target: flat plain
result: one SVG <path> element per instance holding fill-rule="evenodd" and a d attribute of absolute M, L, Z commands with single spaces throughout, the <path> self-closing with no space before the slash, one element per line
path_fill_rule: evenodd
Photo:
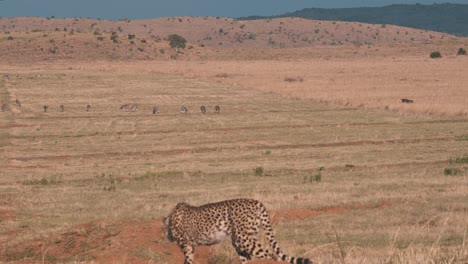
<path fill-rule="evenodd" d="M 234 51 L 221 51 L 207 59 L 190 59 L 155 61 L 61 61 L 1 64 L 0 95 L 9 110 L 0 114 L 0 262 L 31 263 L 59 262 L 72 263 L 183 263 L 182 252 L 161 235 L 161 219 L 180 201 L 195 205 L 241 197 L 259 199 L 269 209 L 278 241 L 285 252 L 299 256 L 306 256 L 319 263 L 466 263 L 468 259 L 467 235 L 468 221 L 468 137 L 466 56 L 448 56 L 435 60 L 428 59 L 427 45 L 421 44 L 403 52 L 401 47 L 373 46 L 370 52 L 368 47 L 335 47 Z M 237 263 L 237 255 L 227 240 L 218 246 L 196 248 L 197 263 Z M 137 102 L 140 106 L 137 112 L 122 112 L 120 105 Z M 454 50 L 459 44 L 441 43 L 439 49 Z M 414 104 L 402 104 L 400 98 L 414 99 Z M 153 105 L 159 106 L 160 113 L 152 115 Z M 188 107 L 189 113 L 180 113 L 180 105 Z M 215 104 L 221 107 L 221 113 L 214 113 Z M 206 106 L 207 114 L 199 112 L 202 105 Z M 21 101 L 21 108 L 14 104 L 15 98 Z M 65 112 L 58 111 L 63 103 Z"/>

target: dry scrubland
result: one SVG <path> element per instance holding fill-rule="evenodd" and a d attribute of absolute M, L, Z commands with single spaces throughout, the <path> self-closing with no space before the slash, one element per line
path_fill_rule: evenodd
<path fill-rule="evenodd" d="M 194 47 L 173 60 L 168 57 L 176 51 L 159 54 L 158 60 L 144 61 L 145 57 L 127 56 L 128 47 L 120 42 L 109 54 L 89 53 L 89 46 L 68 54 L 74 47 L 60 46 L 57 53 L 32 51 L 28 45 L 63 43 L 56 39 L 52 42 L 34 38 L 18 29 L 26 38 L 19 48 L 3 38 L 0 45 L 20 53 L 0 51 L 0 73 L 10 75 L 0 79 L 0 101 L 8 104 L 9 110 L 0 114 L 0 262 L 182 263 L 181 251 L 161 235 L 160 220 L 177 202 L 184 201 L 195 205 L 238 197 L 248 197 L 260 200 L 270 209 L 278 240 L 285 252 L 309 257 L 319 263 L 468 263 L 467 235 L 468 221 L 468 181 L 467 56 L 454 56 L 459 47 L 467 47 L 466 38 L 426 44 L 411 43 L 282 49 L 237 49 L 211 50 Z M 237 256 L 228 241 L 220 245 L 198 248 L 196 259 L 201 263 L 237 263 Z M 117 109 L 124 103 L 140 103 L 139 112 L 122 112 Z M 85 43 L 90 35 L 75 34 L 73 42 Z M 434 50 L 442 51 L 442 59 L 432 60 L 427 57 Z M 401 105 L 400 98 L 412 98 L 416 103 Z M 151 115 L 153 104 L 158 104 L 162 113 Z M 189 114 L 179 113 L 180 104 L 189 107 Z M 153 43 L 156 52 L 168 43 Z M 198 112 L 201 105 L 208 106 L 206 115 Z M 221 114 L 214 114 L 215 104 L 221 105 Z M 21 109 L 13 104 L 15 98 L 22 102 Z M 111 61 L 116 53 L 123 61 Z M 58 112 L 60 104 L 65 104 L 65 112 Z M 41 107 L 45 104 L 50 106 L 46 114 Z M 85 111 L 87 103 L 92 106 L 90 113 Z M 178 19 L 166 22 L 178 24 Z M 104 49 L 114 44 L 106 43 Z"/>

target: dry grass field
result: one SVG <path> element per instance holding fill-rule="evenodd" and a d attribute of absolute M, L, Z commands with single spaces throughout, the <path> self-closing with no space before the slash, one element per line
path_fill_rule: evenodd
<path fill-rule="evenodd" d="M 333 41 L 332 34 L 344 38 L 349 30 L 363 28 L 352 37 L 374 39 L 376 44 L 322 45 L 318 41 L 293 43 L 298 36 L 304 25 L 300 20 L 272 20 L 263 25 L 216 18 L 177 18 L 146 21 L 23 19 L 0 19 L 0 102 L 9 108 L 0 114 L 0 263 L 183 263 L 182 252 L 161 234 L 161 219 L 180 201 L 195 205 L 241 197 L 259 199 L 269 209 L 278 241 L 286 253 L 310 258 L 317 263 L 468 263 L 468 88 L 468 56 L 455 56 L 458 48 L 468 48 L 468 40 L 435 33 L 409 30 L 408 36 L 398 33 L 402 28 L 314 21 L 309 23 L 328 31 L 327 40 Z M 219 264 L 238 263 L 235 251 L 228 241 L 217 246 L 196 248 L 196 263 Z M 191 33 L 193 48 L 178 53 L 159 38 L 149 42 L 152 27 L 161 27 L 161 34 L 190 32 L 197 25 L 209 25 Z M 273 35 L 299 48 L 265 49 L 268 31 L 285 27 Z M 233 28 L 230 34 L 222 34 L 205 41 L 209 48 L 198 45 L 208 30 L 214 37 L 220 22 Z M 255 29 L 257 45 L 248 46 L 249 39 L 240 43 L 234 36 L 247 34 Z M 122 26 L 120 43 L 112 43 L 106 34 Z M 119 111 L 120 105 L 138 103 L 140 110 L 133 112 Z M 444 55 L 439 59 L 429 59 L 429 53 L 437 49 Z M 136 44 L 123 37 L 137 32 Z M 401 104 L 402 97 L 414 100 L 414 104 Z M 159 105 L 160 113 L 152 115 L 153 105 Z M 190 112 L 180 113 L 180 105 L 185 105 Z M 386 33 L 395 34 L 391 41 L 385 39 Z M 224 40 L 223 49 L 212 48 Z M 202 105 L 207 107 L 206 115 L 199 112 Z M 214 113 L 215 104 L 221 107 L 221 113 Z M 31 21 L 42 27 L 32 29 Z M 21 107 L 15 105 L 15 99 L 21 100 Z"/>
<path fill-rule="evenodd" d="M 10 111 L 1 113 L 0 208 L 0 261 L 15 262 L 172 263 L 183 260 L 180 251 L 161 236 L 159 220 L 179 201 L 198 204 L 238 197 L 248 197 L 261 200 L 271 210 L 278 239 L 285 251 L 297 255 L 305 255 L 320 263 L 462 263 L 467 261 L 466 235 L 468 224 L 467 140 L 468 122 L 465 116 L 446 116 L 405 113 L 320 103 L 281 96 L 279 90 L 253 89 L 242 83 L 220 81 L 257 67 L 261 62 L 239 62 L 236 72 L 232 63 L 199 62 L 200 69 L 221 67 L 218 73 L 227 73 L 228 77 L 202 78 L 185 67 L 193 65 L 188 62 L 165 63 L 165 67 L 146 68 L 147 63 L 59 64 L 24 67 L 2 66 L 2 72 L 11 75 L 0 82 L 1 99 L 8 102 Z M 238 257 L 227 241 L 220 245 L 197 250 L 199 263 L 236 263 Z M 299 61 L 312 70 L 335 65 L 346 72 L 370 66 L 358 64 L 350 69 L 351 60 L 340 62 L 321 61 L 317 66 Z M 123 103 L 139 103 L 141 108 L 136 112 L 123 112 L 118 109 Z M 162 68 L 171 69 L 176 66 L 190 77 L 169 73 L 157 73 Z M 412 71 L 403 77 L 409 86 L 416 86 Z M 291 71 L 279 76 L 272 75 L 282 86 L 294 85 L 282 81 Z M 150 112 L 155 103 L 162 111 L 155 116 Z M 187 105 L 189 114 L 179 113 L 179 105 Z M 213 113 L 215 104 L 221 105 L 221 114 Z M 304 71 L 299 74 L 307 82 L 312 81 Z M 202 115 L 198 108 L 206 105 L 209 111 Z M 21 109 L 12 103 L 15 99 L 22 100 Z M 292 62 L 278 62 L 272 70 Z M 377 71 L 371 82 L 383 77 Z M 60 104 L 65 104 L 65 112 L 57 111 Z M 46 114 L 41 107 L 45 104 L 50 106 Z M 87 104 L 92 106 L 90 113 L 84 110 Z M 399 84 L 397 75 L 389 79 Z M 330 79 L 331 73 L 320 80 Z M 216 73 L 207 71 L 208 77 Z M 350 88 L 360 90 L 351 83 Z"/>

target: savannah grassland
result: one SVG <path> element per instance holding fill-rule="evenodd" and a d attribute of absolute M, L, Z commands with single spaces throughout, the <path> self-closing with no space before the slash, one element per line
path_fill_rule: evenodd
<path fill-rule="evenodd" d="M 8 102 L 10 110 L 0 114 L 0 262 L 181 263 L 182 253 L 161 235 L 159 221 L 180 201 L 196 205 L 239 197 L 255 198 L 263 202 L 271 212 L 278 241 L 286 253 L 309 257 L 317 263 L 466 263 L 468 259 L 468 123 L 467 110 L 468 57 L 450 55 L 436 60 L 429 59 L 427 50 L 435 48 L 420 44 L 419 48 L 378 46 L 366 47 L 323 47 L 303 49 L 224 51 L 203 59 L 109 62 L 66 61 L 25 64 L 1 64 L 0 72 L 11 77 L 0 80 L 0 94 L 3 102 Z M 208 248 L 198 248 L 197 263 L 237 263 L 236 251 L 227 242 Z M 121 112 L 118 107 L 125 103 L 140 103 L 138 112 Z M 450 42 L 436 48 L 457 51 Z M 400 98 L 414 99 L 415 104 L 401 105 Z M 159 105 L 161 113 L 152 116 L 151 111 L 153 104 Z M 179 113 L 180 104 L 189 107 L 189 114 Z M 201 105 L 208 106 L 206 115 L 198 112 Z M 17 98 L 23 103 L 20 109 L 12 103 Z M 212 111 L 217 104 L 221 106 L 221 114 Z M 41 109 L 44 104 L 50 105 L 47 114 Z M 65 113 L 57 111 L 60 104 L 65 105 Z M 87 104 L 93 106 L 90 112 L 84 111 Z"/>

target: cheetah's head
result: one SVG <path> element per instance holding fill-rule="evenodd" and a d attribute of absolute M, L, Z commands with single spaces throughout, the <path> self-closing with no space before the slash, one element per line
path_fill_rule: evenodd
<path fill-rule="evenodd" d="M 168 217 L 164 217 L 162 221 L 162 230 L 164 234 L 171 242 L 175 241 L 175 239 L 172 234 L 170 226 L 170 218 Z"/>

